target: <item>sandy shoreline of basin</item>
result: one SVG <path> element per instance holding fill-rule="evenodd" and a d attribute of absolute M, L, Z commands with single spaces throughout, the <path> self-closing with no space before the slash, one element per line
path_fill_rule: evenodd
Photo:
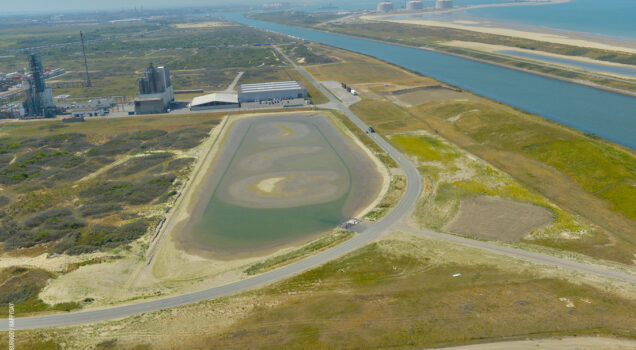
<path fill-rule="evenodd" d="M 300 240 L 296 239 L 282 246 L 278 245 L 257 254 L 237 254 L 235 259 L 228 259 L 210 254 L 179 241 L 175 234 L 184 227 L 186 222 L 190 219 L 197 201 L 194 199 L 198 195 L 207 178 L 211 173 L 223 147 L 217 146 L 225 144 L 233 126 L 240 120 L 269 114 L 258 114 L 232 115 L 217 135 L 212 135 L 212 138 L 217 138 L 217 145 L 206 154 L 198 172 L 192 180 L 192 184 L 183 196 L 181 208 L 175 208 L 171 224 L 165 226 L 163 234 L 165 238 L 163 242 L 157 242 L 159 246 L 151 265 L 138 277 L 143 280 L 144 278 L 164 280 L 195 278 L 200 278 L 233 272 L 232 279 L 240 279 L 240 276 L 234 274 L 238 268 L 297 248 L 316 238 L 316 235 L 311 235 Z M 377 195 L 369 205 L 359 209 L 356 214 L 362 215 L 374 208 L 388 190 L 390 179 L 387 174 L 386 168 L 376 156 L 350 132 L 344 132 L 345 136 L 365 154 L 376 167 L 382 183 Z M 337 130 L 342 131 L 331 117 L 324 116 L 332 122 Z M 298 112 L 279 113 L 280 114 L 298 114 Z"/>

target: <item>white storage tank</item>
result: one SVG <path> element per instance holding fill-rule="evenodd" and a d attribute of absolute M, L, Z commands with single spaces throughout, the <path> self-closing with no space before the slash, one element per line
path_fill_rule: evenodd
<path fill-rule="evenodd" d="M 422 1 L 416 0 L 415 1 L 411 1 L 407 2 L 406 9 L 406 10 L 410 11 L 414 11 L 423 10 L 424 6 Z"/>
<path fill-rule="evenodd" d="M 436 9 L 449 9 L 453 8 L 453 4 L 452 0 L 437 0 L 436 3 Z"/>
<path fill-rule="evenodd" d="M 377 12 L 389 12 L 394 10 L 394 6 L 392 2 L 380 2 L 377 6 Z"/>

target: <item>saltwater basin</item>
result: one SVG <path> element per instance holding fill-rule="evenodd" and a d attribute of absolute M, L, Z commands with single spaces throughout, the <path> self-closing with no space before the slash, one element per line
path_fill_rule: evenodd
<path fill-rule="evenodd" d="M 372 161 L 349 139 L 326 118 L 318 115 L 296 114 L 298 115 L 252 117 L 237 121 L 231 128 L 224 148 L 198 194 L 191 219 L 179 236 L 179 240 L 188 247 L 218 255 L 233 255 L 267 250 L 287 243 L 309 239 L 316 234 L 332 229 L 372 201 L 379 189 L 381 179 Z"/>

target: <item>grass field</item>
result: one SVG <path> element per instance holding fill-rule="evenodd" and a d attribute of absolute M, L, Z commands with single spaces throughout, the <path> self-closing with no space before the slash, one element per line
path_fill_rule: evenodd
<path fill-rule="evenodd" d="M 307 256 L 328 248 L 347 240 L 353 236 L 352 232 L 337 229 L 335 231 L 325 235 L 314 241 L 298 249 L 282 255 L 271 258 L 248 267 L 244 272 L 249 275 L 253 275 L 267 271 L 290 263 L 303 258 Z"/>
<path fill-rule="evenodd" d="M 554 270 L 545 270 L 454 244 L 396 233 L 336 260 L 292 278 L 261 289 L 234 296 L 87 326 L 17 332 L 18 349 L 31 342 L 65 343 L 67 348 L 86 348 L 100 344 L 107 349 L 126 349 L 205 348 L 214 343 L 214 347 L 233 349 L 256 349 L 393 348 L 409 348 L 485 342 L 507 339 L 532 338 L 572 335 L 604 335 L 634 338 L 636 305 L 632 297 L 624 297 L 616 293 L 617 289 L 601 283 L 596 286 L 581 280 L 569 280 Z M 622 293 L 633 293 L 633 289 L 625 288 Z"/>
<path fill-rule="evenodd" d="M 239 25 L 197 26 L 190 28 L 179 28 L 168 23 L 158 23 L 153 25 L 121 25 L 117 31 L 126 34 L 140 34 L 153 30 L 161 30 L 149 34 L 96 43 L 89 43 L 87 47 L 87 57 L 93 87 L 53 87 L 53 96 L 69 94 L 73 100 L 102 96 L 123 96 L 136 94 L 141 73 L 151 62 L 156 66 L 164 65 L 170 68 L 175 90 L 201 89 L 208 91 L 224 90 L 240 70 L 246 72 L 245 78 L 267 76 L 267 72 L 280 70 L 288 66 L 271 46 L 262 45 L 272 43 L 289 43 L 288 38 Z M 54 43 L 74 42 L 80 28 L 69 26 L 37 26 L 23 33 L 18 33 L 9 27 L 0 29 L 0 45 L 9 48 L 19 45 L 37 45 L 36 39 L 49 40 Z M 69 73 L 52 79 L 54 81 L 85 81 L 85 77 L 81 47 L 74 45 L 39 50 L 44 67 L 64 68 Z M 0 60 L 0 72 L 10 72 L 23 69 L 26 64 L 26 55 L 14 54 Z M 101 25 L 86 29 L 85 33 L 88 40 L 106 37 L 114 28 L 108 25 Z M 293 50 L 296 58 L 314 62 L 319 56 L 309 50 Z M 231 22 L 218 22 L 223 24 Z M 314 93 L 320 101 L 318 94 Z"/>
<path fill-rule="evenodd" d="M 385 94 L 393 90 L 411 87 L 435 85 L 434 81 L 369 58 L 332 48 L 331 55 L 351 64 L 360 56 L 361 65 L 352 64 L 345 70 L 329 64 L 309 66 L 308 70 L 318 79 L 354 81 L 353 85 L 364 99 L 351 107 L 354 112 L 384 135 L 390 135 L 421 130 L 434 134 L 436 130 L 443 138 L 476 155 L 508 174 L 523 188 L 544 197 L 568 215 L 554 215 L 560 225 L 553 226 L 553 232 L 575 232 L 577 225 L 565 216 L 581 217 L 580 224 L 591 227 L 587 235 L 579 235 L 579 239 L 559 239 L 538 234 L 533 243 L 579 252 L 596 257 L 631 264 L 636 247 L 636 225 L 633 210 L 636 206 L 634 190 L 636 156 L 633 152 L 596 138 L 497 103 L 466 93 L 464 98 L 458 99 L 455 92 L 447 98 L 439 94 L 434 100 L 407 108 L 398 106 L 389 100 Z M 466 192 L 492 193 L 474 184 L 465 184 L 460 188 L 443 187 L 454 199 Z M 407 153 L 436 150 L 437 144 L 404 146 Z M 434 215 L 429 217 L 436 228 L 448 220 L 455 209 L 449 207 L 450 213 L 442 220 Z M 433 176 L 440 171 L 437 167 L 428 166 L 420 169 L 425 176 Z M 377 65 L 376 73 L 366 74 L 368 68 L 364 65 Z"/>
<path fill-rule="evenodd" d="M 493 196 L 517 202 L 523 202 L 547 209 L 554 219 L 551 224 L 530 231 L 525 239 L 526 242 L 557 240 L 567 238 L 578 241 L 594 241 L 598 243 L 608 243 L 606 235 L 549 202 L 544 198 L 518 184 L 506 174 L 481 161 L 471 159 L 455 147 L 448 144 L 438 137 L 425 134 L 405 134 L 395 134 L 390 137 L 391 142 L 406 154 L 416 157 L 421 173 L 426 179 L 426 190 L 414 214 L 423 226 L 441 230 L 457 215 L 461 199 L 482 196 Z M 499 228 L 501 238 L 506 237 L 506 223 Z M 586 250 L 587 254 L 601 258 L 608 258 L 591 250 Z M 497 226 L 497 220 L 493 217 L 492 225 Z M 620 259 L 628 262 L 630 257 L 626 256 Z"/>
<path fill-rule="evenodd" d="M 83 123 L 64 124 L 59 121 L 42 121 L 0 124 L 0 180 L 2 187 L 0 210 L 0 239 L 3 245 L 3 253 L 11 255 L 50 253 L 76 255 L 100 251 L 116 256 L 120 254 L 134 254 L 131 244 L 151 230 L 176 196 L 196 154 L 190 153 L 222 118 L 222 114 L 199 114 L 184 116 L 155 116 L 128 118 L 89 120 Z M 6 281 L 0 284 L 0 294 L 7 293 L 0 303 L 15 302 L 17 313 L 56 310 L 38 299 L 38 292 L 54 274 L 30 270 L 17 276 L 9 269 Z M 56 273 L 72 271 L 71 266 L 90 262 L 81 260 Z M 102 257 L 97 262 L 110 260 Z"/>

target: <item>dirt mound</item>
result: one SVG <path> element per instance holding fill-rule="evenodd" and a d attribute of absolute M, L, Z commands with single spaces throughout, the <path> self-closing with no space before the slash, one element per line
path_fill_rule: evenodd
<path fill-rule="evenodd" d="M 454 233 L 488 239 L 512 242 L 518 241 L 531 231 L 551 223 L 553 219 L 552 215 L 548 210 L 531 204 L 518 202 L 497 197 L 478 197 L 462 198 L 458 213 L 452 221 L 445 226 L 444 230 Z"/>

